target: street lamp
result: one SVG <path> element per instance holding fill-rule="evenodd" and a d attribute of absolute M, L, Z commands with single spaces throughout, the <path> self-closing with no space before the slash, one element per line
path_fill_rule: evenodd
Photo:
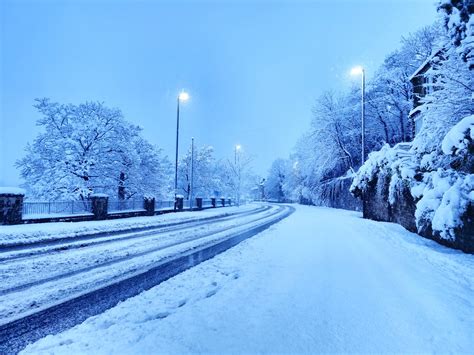
<path fill-rule="evenodd" d="M 184 102 L 188 100 L 189 99 L 189 95 L 187 92 L 183 91 L 178 95 L 177 100 L 177 116 L 176 137 L 176 145 L 175 166 L 175 184 L 174 188 L 175 192 L 175 203 L 174 207 L 176 211 L 177 205 L 176 206 L 177 191 L 177 185 L 178 163 L 178 154 L 179 132 L 179 128 L 180 106 L 180 102 Z"/>
<path fill-rule="evenodd" d="M 361 75 L 362 80 L 361 85 L 361 126 L 362 124 L 361 131 L 361 165 L 364 164 L 365 158 L 365 71 L 363 67 L 361 66 L 356 66 L 358 67 L 354 67 L 351 71 L 351 75 L 355 76 L 356 75 Z"/>
<path fill-rule="evenodd" d="M 192 137 L 191 146 L 191 175 L 190 194 L 190 210 L 194 209 L 193 208 L 193 206 L 194 198 L 193 200 L 194 188 L 194 137 Z"/>
<path fill-rule="evenodd" d="M 240 153 L 241 148 L 242 148 L 240 144 L 236 144 L 238 145 L 235 145 L 234 154 L 234 163 L 237 175 L 238 183 L 236 201 L 238 206 L 240 206 L 240 198 L 241 180 L 241 172 L 240 167 L 237 166 L 237 155 L 239 151 Z"/>
<path fill-rule="evenodd" d="M 240 151 L 241 147 L 242 146 L 238 144 L 235 146 L 234 153 L 235 153 L 234 156 L 234 162 L 236 166 L 237 163 L 237 152 Z"/>

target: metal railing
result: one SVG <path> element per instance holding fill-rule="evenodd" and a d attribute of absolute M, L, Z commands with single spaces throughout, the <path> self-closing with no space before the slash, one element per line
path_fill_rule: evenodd
<path fill-rule="evenodd" d="M 210 199 L 203 199 L 202 202 L 202 206 L 205 207 L 212 207 L 212 200 Z"/>
<path fill-rule="evenodd" d="M 168 209 L 174 209 L 174 202 L 173 200 L 163 201 L 157 201 L 156 199 L 155 204 L 155 211 L 163 210 Z"/>
<path fill-rule="evenodd" d="M 190 207 L 190 200 L 184 199 L 183 202 L 183 209 L 189 209 Z M 195 206 L 196 204 L 194 201 L 193 205 Z"/>
<path fill-rule="evenodd" d="M 113 212 L 134 211 L 140 211 L 144 210 L 144 200 L 142 199 L 138 199 L 116 200 L 110 200 L 109 198 L 108 205 L 108 213 Z"/>
<path fill-rule="evenodd" d="M 90 200 L 86 200 L 82 201 L 27 201 L 23 202 L 23 215 L 31 218 L 35 216 L 58 216 L 56 215 L 66 216 L 78 214 L 87 214 L 92 213 L 91 202 Z"/>

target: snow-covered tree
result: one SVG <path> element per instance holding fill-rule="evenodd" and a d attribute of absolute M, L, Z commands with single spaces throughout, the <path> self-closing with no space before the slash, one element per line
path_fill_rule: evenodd
<path fill-rule="evenodd" d="M 439 3 L 438 10 L 444 14 L 444 23 L 452 42 L 463 61 L 467 63 L 470 70 L 474 69 L 474 0 L 441 0 Z"/>
<path fill-rule="evenodd" d="M 128 198 L 135 195 L 147 193 L 160 194 L 167 184 L 163 177 L 169 164 L 166 158 L 162 157 L 160 151 L 149 144 L 140 135 L 140 128 L 132 125 L 125 121 L 120 110 L 109 108 L 99 102 L 87 102 L 79 105 L 54 103 L 47 99 L 38 99 L 35 106 L 42 115 L 37 124 L 44 129 L 32 143 L 27 145 L 25 157 L 16 163 L 19 168 L 32 197 L 44 199 L 86 199 L 91 193 L 100 192 L 108 193 L 111 197 Z"/>
<path fill-rule="evenodd" d="M 216 166 L 213 147 L 207 145 L 200 147 L 195 147 L 194 154 L 194 159 L 192 156 L 192 150 L 190 146 L 185 156 L 180 159 L 178 167 L 178 193 L 183 194 L 186 200 L 190 198 L 191 188 L 191 172 L 192 164 L 194 169 L 193 178 L 193 193 L 194 197 L 208 197 L 214 195 L 216 190 L 218 177 L 215 172 Z"/>
<path fill-rule="evenodd" d="M 440 148 L 441 141 L 448 131 L 458 122 L 465 117 L 474 114 L 474 102 L 472 99 L 474 91 L 474 77 L 467 67 L 456 54 L 452 47 L 445 50 L 444 54 L 440 57 L 433 61 L 432 67 L 425 75 L 430 76 L 432 84 L 426 84 L 434 86 L 432 92 L 423 98 L 420 110 L 423 120 L 423 124 L 419 133 L 414 141 L 414 146 L 419 154 L 428 153 Z"/>
<path fill-rule="evenodd" d="M 253 159 L 250 155 L 240 149 L 235 151 L 235 155 L 233 160 L 229 159 L 227 160 L 227 164 L 228 174 L 233 177 L 230 183 L 233 190 L 232 196 L 237 203 L 240 203 L 242 196 L 250 196 L 250 192 L 253 187 L 253 183 L 254 179 L 252 175 L 251 168 L 251 163 Z"/>
<path fill-rule="evenodd" d="M 290 172 L 289 166 L 289 162 L 283 159 L 279 158 L 279 159 L 274 160 L 268 173 L 265 185 L 266 193 L 267 198 L 278 201 L 279 202 L 283 202 L 287 200 L 284 189 L 285 184 Z"/>

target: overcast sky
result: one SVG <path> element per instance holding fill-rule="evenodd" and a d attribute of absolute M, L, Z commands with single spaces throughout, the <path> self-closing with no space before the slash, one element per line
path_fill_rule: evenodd
<path fill-rule="evenodd" d="M 346 90 L 354 81 L 348 74 L 351 67 L 358 64 L 365 66 L 369 77 L 387 54 L 398 47 L 401 36 L 433 22 L 436 16 L 436 1 L 420 0 L 219 1 L 118 1 L 106 0 L 46 1 L 0 0 L 1 22 L 0 71 L 0 185 L 16 186 L 21 183 L 18 172 L 12 164 L 23 155 L 24 146 L 39 133 L 35 123 L 39 116 L 32 106 L 35 97 L 48 97 L 60 103 L 78 103 L 93 100 L 121 109 L 126 119 L 143 127 L 145 137 L 162 148 L 169 157 L 174 160 L 176 113 L 176 96 L 182 88 L 190 92 L 191 100 L 182 107 L 180 150 L 185 151 L 193 135 L 199 145 L 208 144 L 214 146 L 218 158 L 232 157 L 235 143 L 241 144 L 244 150 L 255 157 L 254 166 L 256 173 L 265 174 L 274 158 L 288 156 L 299 137 L 309 126 L 312 102 L 325 89 Z"/>

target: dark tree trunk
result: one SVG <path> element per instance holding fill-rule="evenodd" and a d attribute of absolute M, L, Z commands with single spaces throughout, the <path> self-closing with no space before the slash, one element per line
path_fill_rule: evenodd
<path fill-rule="evenodd" d="M 121 200 L 125 200 L 125 188 L 124 184 L 125 180 L 125 176 L 124 172 L 121 172 L 119 177 L 118 190 L 118 199 Z"/>

